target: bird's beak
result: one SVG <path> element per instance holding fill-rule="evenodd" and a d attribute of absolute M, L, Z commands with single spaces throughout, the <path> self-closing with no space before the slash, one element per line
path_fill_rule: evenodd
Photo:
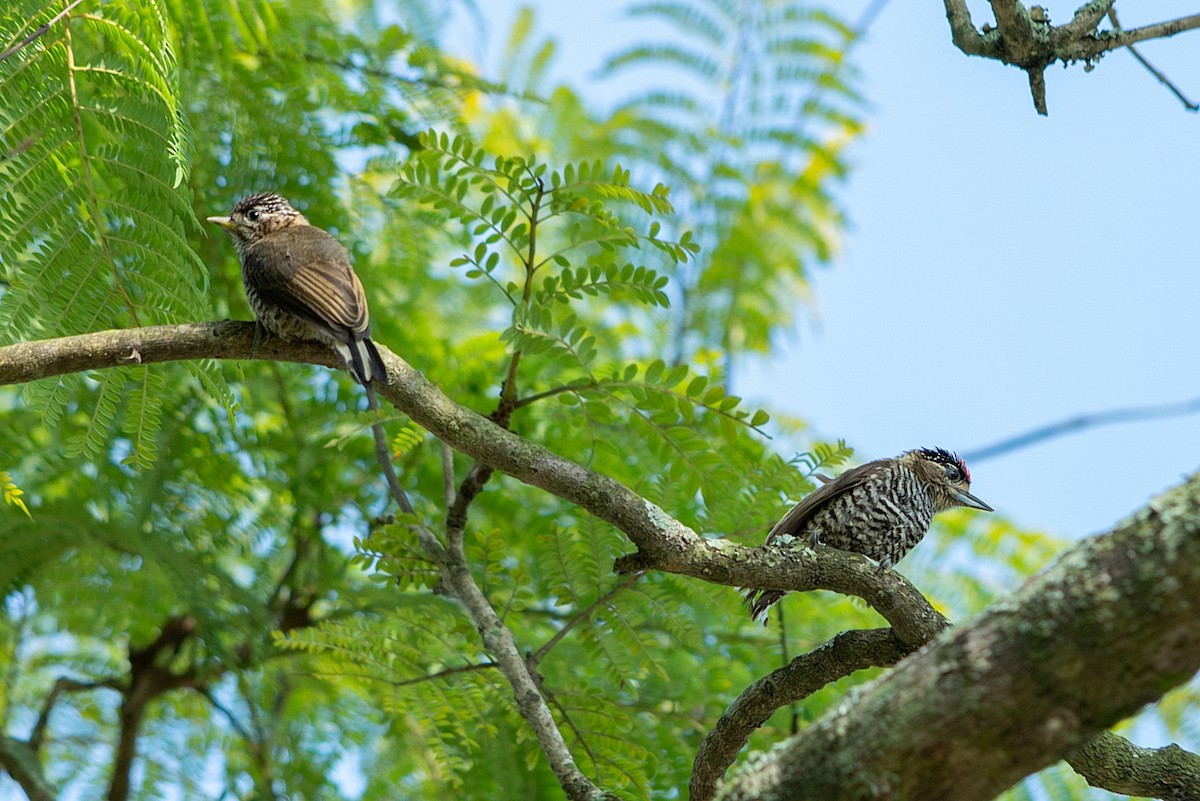
<path fill-rule="evenodd" d="M 965 490 L 960 489 L 955 492 L 955 498 L 961 505 L 989 512 L 995 511 L 992 507 Z"/>
<path fill-rule="evenodd" d="M 230 217 L 226 216 L 211 216 L 206 218 L 208 222 L 213 223 L 226 230 L 231 230 L 235 227 Z"/>

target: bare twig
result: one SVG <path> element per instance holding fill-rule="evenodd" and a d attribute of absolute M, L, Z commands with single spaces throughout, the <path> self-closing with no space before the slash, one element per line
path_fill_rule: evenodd
<path fill-rule="evenodd" d="M 120 692 L 124 689 L 121 682 L 115 678 L 110 678 L 97 681 L 80 681 L 60 676 L 56 681 L 53 687 L 43 703 L 41 711 L 32 731 L 28 741 L 29 746 L 36 752 L 40 749 L 49 720 L 50 715 L 59 697 L 62 693 L 85 691 L 96 689 L 108 689 Z"/>
<path fill-rule="evenodd" d="M 1032 446 L 1047 440 L 1099 426 L 1167 418 L 1200 413 L 1200 397 L 1176 403 L 1118 409 L 1073 416 L 991 444 L 963 452 L 963 459 L 973 462 L 977 462 L 998 457 L 1016 450 Z"/>
<path fill-rule="evenodd" d="M 454 596 L 460 601 L 475 624 L 488 651 L 495 656 L 497 664 L 510 684 L 518 711 L 532 730 L 548 760 L 551 769 L 569 799 L 573 801 L 599 801 L 607 796 L 579 770 L 532 672 L 517 645 L 511 630 L 500 618 L 473 578 L 463 550 L 463 527 L 468 501 L 460 503 L 465 493 L 461 488 L 448 519 L 446 561 L 442 578 Z M 474 497 L 492 470 L 476 464 L 464 482 L 483 476 L 476 489 L 467 490 Z"/>
<path fill-rule="evenodd" d="M 1134 58 L 1175 96 L 1184 106 L 1188 110 L 1193 112 L 1200 111 L 1200 105 L 1192 101 L 1163 73 L 1155 67 L 1132 45 L 1128 45 L 1127 49 Z M 1121 27 L 1115 9 L 1108 10 L 1108 16 L 1115 30 L 1120 31 Z"/>
<path fill-rule="evenodd" d="M 488 662 L 476 663 L 445 669 L 428 674 L 404 680 L 389 682 L 390 687 L 401 687 L 410 686 L 458 674 L 481 671 L 500 667 L 498 662 Z"/>
<path fill-rule="evenodd" d="M 257 744 L 257 740 L 232 711 L 222 704 L 208 688 L 200 688 L 199 693 L 208 701 L 211 706 L 221 714 L 240 737 L 248 744 Z"/>
<path fill-rule="evenodd" d="M 54 25 L 66 16 L 84 0 L 74 0 L 66 8 L 46 23 L 42 24 L 24 39 L 8 48 L 0 53 L 0 61 L 4 61 L 43 35 Z"/>
<path fill-rule="evenodd" d="M 378 400 L 372 387 L 366 386 L 366 392 L 369 410 L 375 415 L 376 419 L 372 422 L 371 427 L 374 440 L 376 457 L 384 473 L 390 493 L 402 511 L 408 515 L 415 515 L 415 511 L 397 477 L 392 460 L 386 434 L 379 419 L 380 415 Z"/>
<path fill-rule="evenodd" d="M 1108 36 L 1095 38 L 1093 46 L 1095 51 L 1092 55 L 1152 39 L 1167 38 L 1186 31 L 1200 28 L 1200 13 L 1169 21 L 1117 32 Z M 1082 49 L 1087 46 L 1089 40 L 1085 39 L 1078 42 Z"/>
<path fill-rule="evenodd" d="M 535 669 L 549 652 L 580 623 L 584 621 L 596 610 L 608 604 L 616 595 L 633 585 L 643 574 L 639 572 L 631 575 L 624 580 L 619 582 L 602 596 L 598 598 L 590 605 L 573 616 L 540 648 L 529 657 L 527 661 L 531 669 Z"/>

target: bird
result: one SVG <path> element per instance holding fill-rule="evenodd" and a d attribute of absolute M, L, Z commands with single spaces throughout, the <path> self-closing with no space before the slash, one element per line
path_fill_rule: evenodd
<path fill-rule="evenodd" d="M 803 499 L 781 518 L 767 534 L 766 545 L 792 543 L 820 544 L 865 555 L 878 563 L 880 571 L 894 566 L 924 537 L 936 513 L 960 506 L 991 512 L 993 508 L 969 492 L 971 475 L 964 460 L 943 448 L 918 448 L 894 457 L 872 461 L 847 471 L 833 479 L 818 475 L 823 485 Z M 768 608 L 786 594 L 785 590 L 746 590 L 745 601 L 754 620 L 765 617 Z"/>
<path fill-rule="evenodd" d="M 329 232 L 314 226 L 285 198 L 273 192 L 257 192 L 239 199 L 229 216 L 211 216 L 206 219 L 227 231 L 232 237 L 240 259 L 245 293 L 259 323 L 268 331 L 285 339 L 322 340 L 336 349 L 353 378 L 368 389 L 372 380 L 388 381 L 386 367 L 370 335 L 369 309 L 363 287 L 351 265 L 348 251 Z"/>

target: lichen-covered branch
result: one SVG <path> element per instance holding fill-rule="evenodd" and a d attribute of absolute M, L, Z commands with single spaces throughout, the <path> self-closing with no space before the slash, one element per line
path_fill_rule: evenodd
<path fill-rule="evenodd" d="M 446 547 L 440 556 L 443 579 L 450 593 L 460 601 L 477 628 L 485 646 L 508 681 L 519 713 L 532 730 L 566 796 L 573 801 L 602 801 L 608 797 L 579 768 L 554 718 L 535 672 L 534 660 L 523 656 L 510 629 L 500 617 L 472 575 L 464 547 L 464 537 L 469 509 L 494 471 L 490 466 L 475 462 L 448 505 L 446 521 Z M 501 399 L 501 414 L 506 418 L 512 403 Z"/>
<path fill-rule="evenodd" d="M 943 0 L 953 42 L 963 53 L 993 59 L 1021 69 L 1027 73 L 1035 106 L 1039 114 L 1047 115 L 1044 70 L 1055 62 L 1092 64 L 1107 52 L 1150 39 L 1165 38 L 1187 30 L 1200 28 L 1200 14 L 1125 31 L 1100 31 L 1098 26 L 1114 6 L 1114 0 L 1091 0 L 1077 9 L 1070 21 L 1054 26 L 1044 9 L 1037 5 L 1028 7 L 1018 0 L 989 0 L 996 25 L 985 25 L 982 31 L 976 28 L 964 0 Z"/>
<path fill-rule="evenodd" d="M 690 798 L 694 801 L 707 801 L 715 794 L 718 783 L 752 734 L 779 708 L 805 698 L 826 685 L 862 669 L 893 665 L 913 650 L 899 641 L 891 629 L 846 631 L 812 651 L 802 655 L 751 685 L 731 704 L 702 742 L 695 759 L 690 784 Z"/>
<path fill-rule="evenodd" d="M 510 629 L 500 618 L 474 580 L 461 550 L 451 546 L 447 551 L 447 563 L 444 578 L 452 594 L 460 601 L 475 624 L 487 649 L 493 656 L 511 686 L 519 713 L 530 726 L 566 796 L 573 801 L 599 801 L 609 797 L 580 771 L 553 717 L 549 707 L 525 661 Z"/>
<path fill-rule="evenodd" d="M 932 801 L 990 799 L 1025 776 L 1075 752 L 1083 744 L 1200 670 L 1200 629 L 1195 624 L 1195 610 L 1200 607 L 1200 473 L 1183 484 L 1161 496 L 1115 531 L 1072 547 L 1008 601 L 998 603 L 978 617 L 948 632 L 874 683 L 851 693 L 833 710 L 783 746 L 750 761 L 721 791 L 727 801 L 773 797 L 831 801 L 888 798 L 920 798 Z M 1200 798 L 1200 777 L 1171 775 L 1181 798 Z M 1095 747 L 1106 749 L 1109 737 Z"/>
<path fill-rule="evenodd" d="M 1141 748 L 1110 732 L 1103 732 L 1076 751 L 1068 760 L 1071 766 L 1093 786 L 1132 796 L 1155 798 L 1164 801 L 1194 801 L 1200 797 L 1200 756 L 1172 744 L 1159 748 Z"/>

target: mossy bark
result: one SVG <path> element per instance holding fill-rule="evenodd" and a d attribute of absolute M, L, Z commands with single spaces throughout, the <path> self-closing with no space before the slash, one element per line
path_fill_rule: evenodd
<path fill-rule="evenodd" d="M 727 799 L 773 799 L 969 801 L 992 798 L 1023 777 L 1072 754 L 1078 747 L 1196 673 L 1200 662 L 1200 474 L 1159 497 L 1113 532 L 1078 544 L 1008 600 L 950 630 L 877 681 L 848 695 L 837 707 L 800 734 L 754 760 L 727 783 L 720 797 Z M 1183 798 L 1198 798 L 1194 773 L 1190 788 L 1178 785 Z M 1174 778 L 1188 781 L 1186 764 Z"/>

